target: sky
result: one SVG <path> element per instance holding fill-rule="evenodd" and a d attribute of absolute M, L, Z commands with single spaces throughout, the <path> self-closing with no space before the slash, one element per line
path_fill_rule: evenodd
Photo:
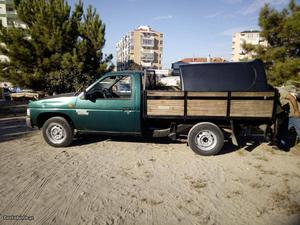
<path fill-rule="evenodd" d="M 187 57 L 223 57 L 229 61 L 231 58 L 231 42 L 233 33 L 251 29 L 255 30 L 259 29 L 258 22 L 258 16 L 260 8 L 266 3 L 277 9 L 281 9 L 288 4 L 289 0 L 183 0 L 83 0 L 84 6 L 91 5 L 96 8 L 102 20 L 106 26 L 106 43 L 103 52 L 106 54 L 113 54 L 115 64 L 116 48 L 116 43 L 126 34 L 141 25 L 149 25 L 151 28 L 164 34 L 163 64 L 163 68 L 169 69 L 172 63 Z M 72 7 L 75 0 L 68 0 Z M 298 4 L 300 0 L 296 0 Z"/>

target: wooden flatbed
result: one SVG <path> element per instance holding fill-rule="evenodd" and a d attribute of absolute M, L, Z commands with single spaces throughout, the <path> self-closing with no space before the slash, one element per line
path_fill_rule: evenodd
<path fill-rule="evenodd" d="M 190 119 L 201 117 L 222 118 L 233 119 L 238 118 L 249 119 L 253 118 L 272 119 L 274 112 L 276 91 L 258 92 L 201 92 L 179 91 L 144 91 L 144 118 L 169 118 L 180 117 Z"/>

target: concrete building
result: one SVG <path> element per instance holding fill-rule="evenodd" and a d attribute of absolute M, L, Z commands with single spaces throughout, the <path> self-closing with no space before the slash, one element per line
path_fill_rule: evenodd
<path fill-rule="evenodd" d="M 212 63 L 225 62 L 227 61 L 223 58 L 221 57 L 200 57 L 195 58 L 185 58 L 173 63 L 172 64 L 172 68 L 173 72 L 171 73 L 175 76 L 179 76 L 180 74 L 179 66 L 180 67 L 182 65 L 191 64 L 208 63 Z"/>
<path fill-rule="evenodd" d="M 0 18 L 1 22 L 4 27 L 12 27 L 10 26 L 21 27 L 26 28 L 26 25 L 18 18 L 17 13 L 14 6 L 13 0 L 0 0 Z"/>
<path fill-rule="evenodd" d="M 154 30 L 148 26 L 139 26 L 138 28 L 132 31 L 127 34 L 118 42 L 116 46 L 117 54 L 117 71 L 126 70 L 133 64 L 141 68 L 162 69 L 162 63 L 163 41 L 163 34 Z"/>
<path fill-rule="evenodd" d="M 0 21 L 2 25 L 2 26 L 7 27 L 14 27 L 12 26 L 26 28 L 26 25 L 18 18 L 17 13 L 14 6 L 13 0 L 0 0 Z M 0 52 L 0 62 L 9 61 L 9 59 L 6 55 L 2 55 Z M 5 45 L 2 43 L 0 43 L 1 45 Z"/>
<path fill-rule="evenodd" d="M 263 39 L 260 35 L 260 32 L 255 30 L 251 31 L 246 31 L 235 33 L 232 39 L 232 61 L 236 61 L 249 60 L 255 58 L 255 53 L 246 53 L 242 47 L 243 43 L 258 45 L 267 46 L 267 41 Z"/>

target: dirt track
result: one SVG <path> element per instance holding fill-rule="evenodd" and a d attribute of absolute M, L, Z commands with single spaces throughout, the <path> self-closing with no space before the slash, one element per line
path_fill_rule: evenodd
<path fill-rule="evenodd" d="M 134 224 L 138 225 L 149 224 L 231 224 L 280 225 L 286 224 L 293 225 L 300 224 L 300 147 L 285 152 L 273 150 L 264 143 L 250 151 L 239 149 L 234 151 L 234 147 L 228 143 L 220 155 L 212 157 L 204 157 L 196 155 L 183 143 L 171 143 L 166 140 L 146 140 L 141 138 L 103 139 L 95 137 L 87 137 L 76 141 L 72 147 L 61 149 L 55 149 L 45 144 L 39 132 L 35 131 L 28 134 L 8 139 L 0 139 L 0 215 L 20 215 L 35 216 L 33 221 L 16 221 L 0 220 L 0 224 L 55 224 L 60 225 L 91 224 Z"/>

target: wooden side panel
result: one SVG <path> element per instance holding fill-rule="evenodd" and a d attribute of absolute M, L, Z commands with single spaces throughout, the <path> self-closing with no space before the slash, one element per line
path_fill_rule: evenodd
<path fill-rule="evenodd" d="M 190 116 L 226 116 L 227 112 L 227 100 L 188 100 L 187 105 L 188 109 L 187 110 L 187 115 Z"/>
<path fill-rule="evenodd" d="M 160 99 L 150 100 L 148 98 L 147 103 L 147 115 L 150 116 L 184 116 L 184 100 L 164 100 Z"/>
<path fill-rule="evenodd" d="M 184 97 L 184 92 L 178 91 L 147 91 L 147 96 L 156 96 L 161 97 L 163 96 Z"/>
<path fill-rule="evenodd" d="M 231 107 L 230 116 L 233 117 L 272 117 L 273 107 L 273 100 L 232 100 L 231 103 Z"/>
<path fill-rule="evenodd" d="M 231 95 L 233 97 L 274 97 L 275 93 L 273 92 L 232 92 Z"/>
<path fill-rule="evenodd" d="M 228 93 L 226 92 L 188 92 L 187 96 L 190 97 L 227 97 L 228 95 Z"/>

